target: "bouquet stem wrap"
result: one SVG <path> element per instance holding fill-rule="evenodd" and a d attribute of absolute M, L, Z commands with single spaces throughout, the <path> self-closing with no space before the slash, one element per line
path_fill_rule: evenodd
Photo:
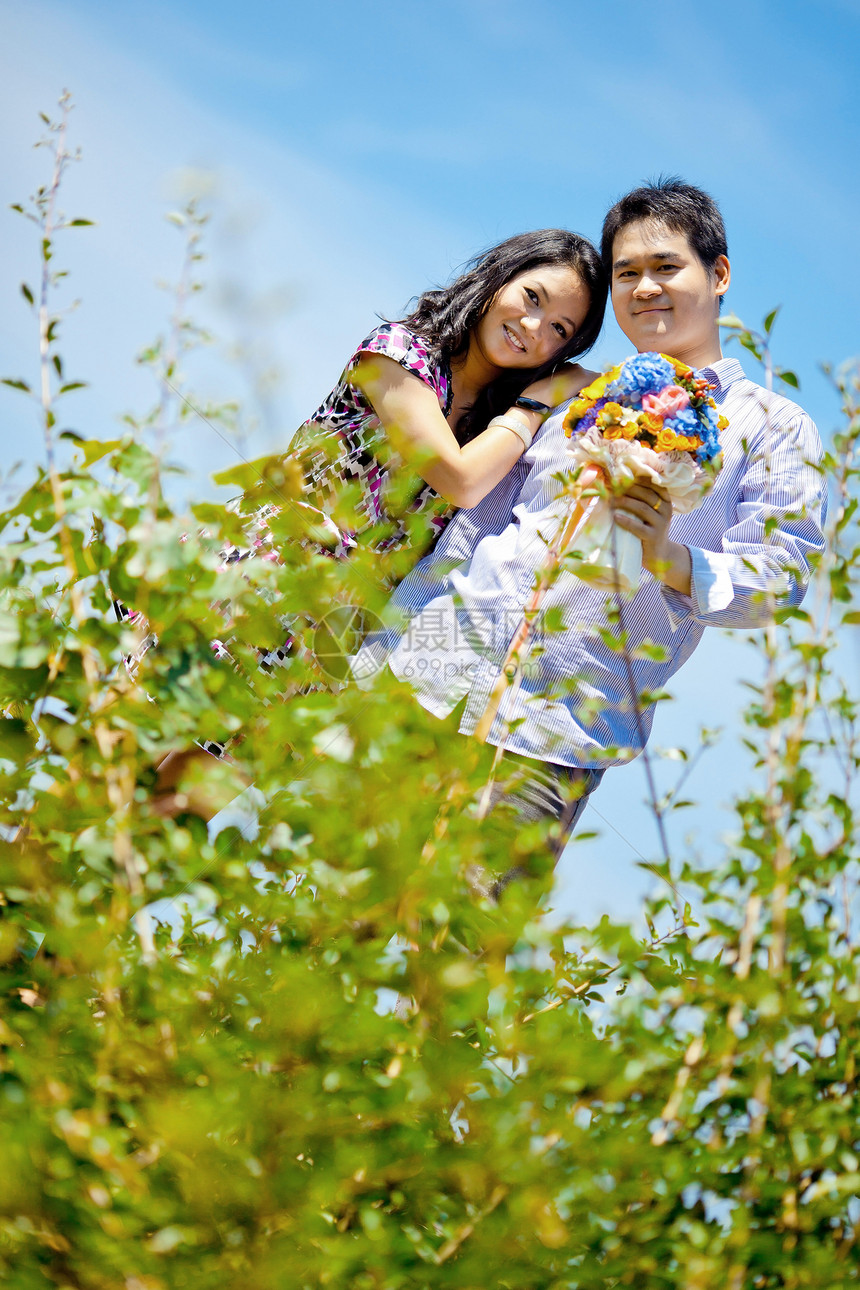
<path fill-rule="evenodd" d="M 594 466 L 613 494 L 622 494 L 636 482 L 656 487 L 669 496 L 675 514 L 685 513 L 697 507 L 712 478 L 686 450 L 658 452 L 641 442 L 622 439 L 607 440 L 595 427 L 577 436 L 570 449 L 573 465 L 579 467 Z M 595 586 L 632 595 L 638 590 L 641 570 L 642 548 L 639 539 L 615 524 L 609 497 L 598 499 L 598 505 L 590 512 L 587 526 L 578 534 L 576 548 L 581 558 L 575 569 L 577 576 Z"/>

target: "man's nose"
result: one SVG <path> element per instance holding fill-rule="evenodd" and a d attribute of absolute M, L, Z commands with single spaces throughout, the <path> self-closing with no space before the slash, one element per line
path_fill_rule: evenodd
<path fill-rule="evenodd" d="M 644 273 L 639 279 L 634 289 L 633 296 L 639 298 L 649 298 L 660 293 L 662 287 L 648 273 Z"/>

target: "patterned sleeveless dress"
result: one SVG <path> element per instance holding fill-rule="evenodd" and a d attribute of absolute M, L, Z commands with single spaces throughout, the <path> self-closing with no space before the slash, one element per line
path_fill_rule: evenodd
<path fill-rule="evenodd" d="M 392 359 L 434 391 L 443 415 L 448 416 L 452 400 L 452 378 L 448 362 L 433 355 L 427 342 L 401 323 L 382 323 L 361 342 L 349 360 L 336 386 L 294 435 L 287 454 L 300 462 L 305 478 L 304 503 L 318 512 L 328 539 L 322 549 L 336 558 L 345 558 L 358 544 L 381 553 L 401 551 L 413 544 L 415 562 L 434 544 L 455 510 L 418 476 L 411 476 L 393 450 L 374 410 L 350 378 L 362 354 L 376 353 Z M 277 551 L 267 524 L 275 508 L 266 506 L 247 518 L 248 543 L 222 550 L 223 567 L 255 557 L 278 560 Z M 139 629 L 142 639 L 137 649 L 124 662 L 135 673 L 145 653 L 158 642 L 141 615 L 115 600 L 116 615 Z M 266 673 L 287 664 L 293 647 L 289 633 L 280 649 L 258 651 L 258 665 Z M 227 638 L 211 641 L 215 657 L 232 662 Z M 332 515 L 343 510 L 343 496 L 348 495 L 350 524 L 336 523 Z M 207 741 L 201 745 L 218 756 L 223 746 Z M 401 578 L 407 569 L 399 559 L 397 571 Z M 242 498 L 230 505 L 242 512 Z"/>
<path fill-rule="evenodd" d="M 392 448 L 374 410 L 351 378 L 359 359 L 365 354 L 379 354 L 391 359 L 427 385 L 436 394 L 442 414 L 447 416 L 451 408 L 452 382 L 448 363 L 432 355 L 426 341 L 400 323 L 383 323 L 364 339 L 351 357 L 337 385 L 293 438 L 288 451 L 301 462 L 306 482 L 306 502 L 330 516 L 348 494 L 352 523 L 341 529 L 334 553 L 343 556 L 358 543 L 380 552 L 402 549 L 416 532 L 414 516 L 426 515 L 426 541 L 419 540 L 416 558 L 438 537 L 454 510 L 417 476 L 410 477 Z"/>

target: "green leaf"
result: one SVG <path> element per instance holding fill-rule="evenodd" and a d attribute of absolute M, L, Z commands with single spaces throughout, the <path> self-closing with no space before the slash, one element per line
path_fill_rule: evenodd
<path fill-rule="evenodd" d="M 68 222 L 68 227 L 93 226 L 95 222 L 89 219 L 77 218 Z"/>
<path fill-rule="evenodd" d="M 18 389 L 29 394 L 32 392 L 28 384 L 22 380 L 11 378 L 0 378 L 0 383 L 8 386 L 12 388 Z"/>
<path fill-rule="evenodd" d="M 78 381 L 73 381 L 60 386 L 58 393 L 63 394 L 76 389 L 88 387 L 88 382 Z"/>
<path fill-rule="evenodd" d="M 793 371 L 786 369 L 782 369 L 776 368 L 776 374 L 780 380 L 794 388 L 799 389 L 800 385 L 798 377 Z"/>
<path fill-rule="evenodd" d="M 766 336 L 769 336 L 776 318 L 780 311 L 781 306 L 778 306 L 768 314 L 764 321 L 764 331 Z"/>
<path fill-rule="evenodd" d="M 842 624 L 855 625 L 860 624 L 860 610 L 852 610 L 842 616 Z"/>
<path fill-rule="evenodd" d="M 34 298 L 32 290 L 26 283 L 22 283 L 20 289 L 22 294 L 29 304 L 34 305 Z"/>
<path fill-rule="evenodd" d="M 81 446 L 83 466 L 88 467 L 112 452 L 122 447 L 125 441 L 120 439 L 108 441 L 102 441 L 91 439 L 83 439 L 81 436 L 77 436 Z M 76 432 L 64 432 L 69 438 Z"/>

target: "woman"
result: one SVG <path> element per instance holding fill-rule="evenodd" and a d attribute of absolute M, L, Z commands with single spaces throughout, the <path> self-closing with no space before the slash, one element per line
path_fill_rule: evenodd
<path fill-rule="evenodd" d="M 359 545 L 395 559 L 378 572 L 391 585 L 426 551 L 456 508 L 474 506 L 505 476 L 528 447 L 551 407 L 573 396 L 595 374 L 565 362 L 592 347 L 601 328 L 608 286 L 598 253 L 586 239 L 565 230 L 550 229 L 517 235 L 483 253 L 448 287 L 425 292 L 407 318 L 377 327 L 356 349 L 335 388 L 291 441 L 289 455 L 300 462 L 305 478 L 304 502 L 323 514 L 329 549 L 341 557 Z M 203 747 L 169 753 L 158 768 L 157 807 L 164 815 L 189 808 L 207 817 L 218 807 L 205 791 L 176 793 L 189 770 L 224 752 L 221 744 L 208 743 Z M 272 539 L 262 532 L 251 550 L 233 549 L 227 557 L 232 562 L 272 548 Z M 289 647 L 260 652 L 260 664 L 267 672 L 288 660 Z"/>
<path fill-rule="evenodd" d="M 421 555 L 456 508 L 476 505 L 508 472 L 529 445 L 551 406 L 573 396 L 592 375 L 578 366 L 562 366 L 592 346 L 601 327 L 607 289 L 599 255 L 587 240 L 565 230 L 551 229 L 516 235 L 479 256 L 449 287 L 425 292 L 407 318 L 377 327 L 354 351 L 337 385 L 292 440 L 289 454 L 300 462 L 306 482 L 304 500 L 327 516 L 332 549 L 342 556 L 358 543 L 381 553 L 409 548 L 409 564 Z M 395 572 L 402 577 L 408 566 L 399 558 Z"/>

